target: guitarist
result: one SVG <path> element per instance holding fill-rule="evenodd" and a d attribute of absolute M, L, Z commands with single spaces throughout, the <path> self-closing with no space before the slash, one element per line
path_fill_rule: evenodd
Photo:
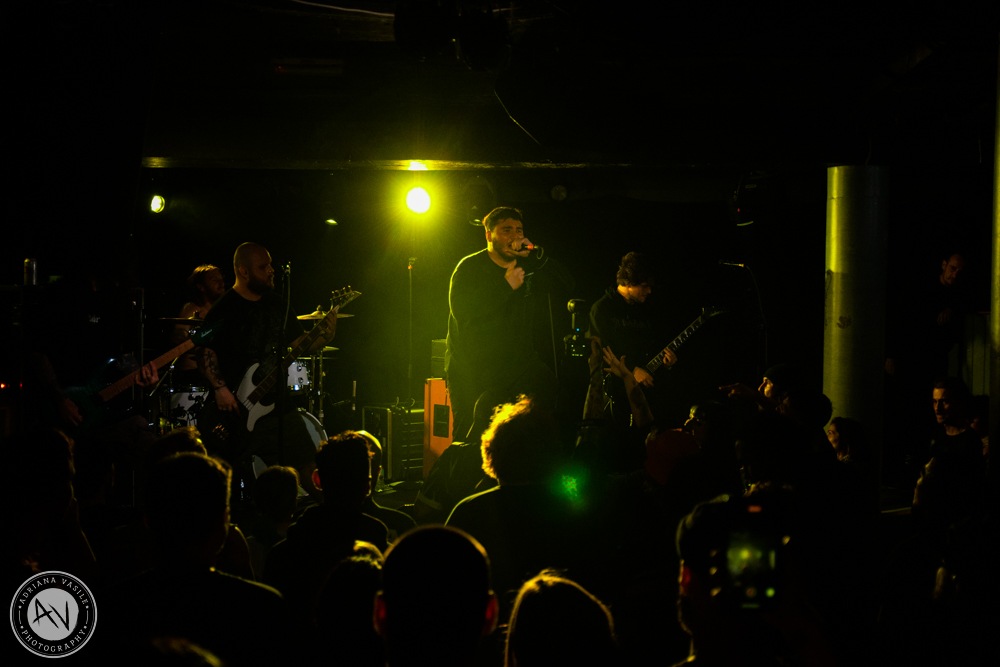
<path fill-rule="evenodd" d="M 205 319 L 204 326 L 217 328 L 212 344 L 199 349 L 198 364 L 213 394 L 199 416 L 199 430 L 209 449 L 236 464 L 244 464 L 249 454 L 256 454 L 269 464 L 281 463 L 299 468 L 301 480 L 309 480 L 311 473 L 309 467 L 315 456 L 315 445 L 311 437 L 299 427 L 302 422 L 290 419 L 278 424 L 282 411 L 281 390 L 286 386 L 284 375 L 260 401 L 278 407 L 256 423 L 252 431 L 246 430 L 247 408 L 237 400 L 236 391 L 247 372 L 254 364 L 260 364 L 253 377 L 262 376 L 276 368 L 286 351 L 302 333 L 300 324 L 291 313 L 284 298 L 275 291 L 274 272 L 271 255 L 265 247 L 248 241 L 235 250 L 233 262 L 235 283 L 212 307 Z"/>
<path fill-rule="evenodd" d="M 660 348 L 662 341 L 656 323 L 656 316 L 648 301 L 654 289 L 655 273 L 652 260 L 641 252 L 632 251 L 623 256 L 616 275 L 616 285 L 608 288 L 600 299 L 593 303 L 590 310 L 588 337 L 597 337 L 602 347 L 610 347 L 618 357 L 623 357 L 627 369 L 631 371 L 636 382 L 649 394 L 654 386 L 653 376 L 643 367 L 650 354 Z M 615 419 L 622 416 L 622 423 L 629 424 L 630 408 L 626 397 L 611 395 Z M 670 349 L 664 349 L 664 365 L 670 367 L 676 363 L 677 357 Z M 619 383 L 608 383 L 615 388 Z"/>
<path fill-rule="evenodd" d="M 140 367 L 133 351 L 135 342 L 130 336 L 139 318 L 131 297 L 136 292 L 123 289 L 115 276 L 104 273 L 104 268 L 95 264 L 82 266 L 80 274 L 71 269 L 66 277 L 52 284 L 25 292 L 22 313 L 19 356 L 22 391 L 18 402 L 17 427 L 25 430 L 50 427 L 60 428 L 75 439 L 93 439 L 126 421 L 128 427 L 145 428 L 147 420 L 141 413 L 139 395 L 122 392 L 111 406 L 88 401 L 92 392 L 106 383 L 124 377 L 132 378 L 128 386 L 147 388 L 160 380 L 157 370 L 151 363 Z"/>

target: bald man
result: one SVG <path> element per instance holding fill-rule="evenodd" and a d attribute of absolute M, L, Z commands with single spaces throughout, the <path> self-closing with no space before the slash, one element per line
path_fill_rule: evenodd
<path fill-rule="evenodd" d="M 203 326 L 214 331 L 211 346 L 199 350 L 199 367 L 213 394 L 199 416 L 198 426 L 209 449 L 226 458 L 239 470 L 253 454 L 259 456 L 269 465 L 289 465 L 297 468 L 303 481 L 311 479 L 317 442 L 314 431 L 299 412 L 282 400 L 281 392 L 286 386 L 286 365 L 282 365 L 283 357 L 302 335 L 302 327 L 286 306 L 286 302 L 274 289 L 274 270 L 270 253 L 261 244 L 246 242 L 235 250 L 233 262 L 235 284 L 211 307 Z M 263 379 L 271 374 L 269 385 Z"/>

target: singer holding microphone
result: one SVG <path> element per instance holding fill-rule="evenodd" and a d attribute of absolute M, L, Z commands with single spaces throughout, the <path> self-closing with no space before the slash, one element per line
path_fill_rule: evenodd
<path fill-rule="evenodd" d="M 540 358 L 532 348 L 531 324 L 535 290 L 531 289 L 532 276 L 545 265 L 538 262 L 541 251 L 525 236 L 521 211 L 511 206 L 499 206 L 483 218 L 486 248 L 461 259 L 452 273 L 449 289 L 449 318 L 445 362 L 445 372 L 453 415 L 453 438 L 455 442 L 477 441 L 481 433 L 470 433 L 475 418 L 489 419 L 495 405 L 514 400 L 518 394 L 527 394 L 549 409 L 554 409 L 557 386 L 555 373 Z"/>

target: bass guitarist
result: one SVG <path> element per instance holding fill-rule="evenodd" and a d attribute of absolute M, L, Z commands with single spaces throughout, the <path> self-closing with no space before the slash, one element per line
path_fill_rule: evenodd
<path fill-rule="evenodd" d="M 290 312 L 286 300 L 275 291 L 274 270 L 270 253 L 261 244 L 246 242 L 235 250 L 233 262 L 235 284 L 213 305 L 203 324 L 218 331 L 209 346 L 200 347 L 197 356 L 200 369 L 213 394 L 199 416 L 199 429 L 207 447 L 237 466 L 243 465 L 251 453 L 260 456 L 268 465 L 280 463 L 298 468 L 302 480 L 310 480 L 316 449 L 312 436 L 301 427 L 301 420 L 285 419 L 281 389 L 285 387 L 285 369 L 279 366 L 287 349 L 303 336 L 301 326 Z M 274 377 L 274 372 L 282 372 L 281 381 L 261 386 L 266 390 L 254 398 L 262 406 L 276 406 L 248 429 L 249 407 L 238 399 L 238 388 L 249 382 L 260 385 L 259 378 Z M 326 341 L 334 336 L 332 329 Z"/>

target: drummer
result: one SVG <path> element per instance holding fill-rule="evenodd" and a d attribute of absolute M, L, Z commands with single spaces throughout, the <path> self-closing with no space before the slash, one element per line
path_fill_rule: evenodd
<path fill-rule="evenodd" d="M 180 310 L 178 317 L 182 319 L 192 319 L 194 324 L 175 324 L 172 336 L 174 344 L 180 344 L 191 335 L 192 326 L 196 327 L 203 320 L 217 300 L 225 293 L 226 287 L 222 271 L 219 267 L 211 264 L 203 264 L 196 267 L 186 281 L 191 294 L 192 300 L 185 303 Z M 178 371 L 197 371 L 197 364 L 193 355 L 189 352 L 180 358 L 175 366 Z"/>

